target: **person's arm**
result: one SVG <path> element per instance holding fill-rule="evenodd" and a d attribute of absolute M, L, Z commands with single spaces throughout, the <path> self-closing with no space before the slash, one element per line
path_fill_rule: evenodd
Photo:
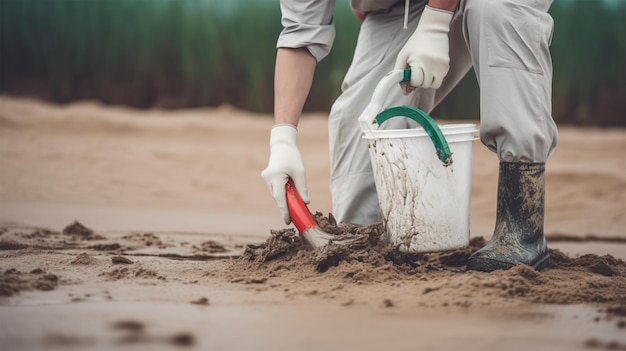
<path fill-rule="evenodd" d="M 354 8 L 351 8 L 352 11 L 354 15 L 361 24 L 364 22 L 366 15 L 365 13 L 359 11 Z"/>
<path fill-rule="evenodd" d="M 275 88 L 274 125 L 271 130 L 270 137 L 270 157 L 267 167 L 262 171 L 262 176 L 265 180 L 286 224 L 290 224 L 291 220 L 286 200 L 285 183 L 291 178 L 305 204 L 309 202 L 303 161 L 296 143 L 297 135 L 297 126 L 306 100 L 309 94 L 317 61 L 307 48 L 278 48 L 275 71 Z"/>
<path fill-rule="evenodd" d="M 460 2 L 460 0 L 431 0 L 428 2 L 428 6 L 438 9 L 453 12 L 456 10 Z"/>
<path fill-rule="evenodd" d="M 275 95 L 274 106 L 274 124 L 270 133 L 270 157 L 266 168 L 262 171 L 262 175 L 287 225 L 291 222 L 286 199 L 285 184 L 291 179 L 304 202 L 308 204 L 308 197 L 303 160 L 297 145 L 298 125 L 304 104 L 309 94 L 316 65 L 321 60 L 330 52 L 335 34 L 333 19 L 335 0 L 280 0 L 282 30 L 276 45 L 278 49 L 276 58 L 274 88 Z"/>
<path fill-rule="evenodd" d="M 277 53 L 275 71 L 274 89 L 275 93 L 274 104 L 274 121 L 275 125 L 287 123 L 292 125 L 297 126 L 305 102 L 310 91 L 316 65 L 316 60 L 306 48 L 279 48 Z"/>

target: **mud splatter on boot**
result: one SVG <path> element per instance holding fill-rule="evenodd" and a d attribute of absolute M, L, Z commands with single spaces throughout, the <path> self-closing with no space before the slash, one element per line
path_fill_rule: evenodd
<path fill-rule="evenodd" d="M 501 162 L 499 171 L 496 224 L 493 237 L 486 246 L 472 254 L 467 263 L 467 269 L 489 272 L 500 269 L 509 269 L 520 263 L 528 265 L 537 270 L 544 268 L 549 264 L 549 257 L 547 245 L 543 231 L 544 216 L 545 168 L 545 163 L 519 163 Z"/>

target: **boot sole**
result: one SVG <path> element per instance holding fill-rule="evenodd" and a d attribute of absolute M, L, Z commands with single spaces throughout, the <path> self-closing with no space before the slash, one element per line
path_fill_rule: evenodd
<path fill-rule="evenodd" d="M 466 270 L 472 270 L 486 272 L 491 272 L 497 270 L 507 270 L 513 268 L 516 264 L 489 259 L 484 259 L 478 258 L 467 262 Z M 550 261 L 550 257 L 549 253 L 545 253 L 547 254 L 531 266 L 534 270 L 539 271 L 549 266 Z"/>

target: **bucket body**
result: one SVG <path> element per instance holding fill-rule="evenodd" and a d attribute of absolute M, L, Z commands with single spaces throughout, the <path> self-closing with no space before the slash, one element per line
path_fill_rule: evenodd
<path fill-rule="evenodd" d="M 400 251 L 414 253 L 441 251 L 467 247 L 469 243 L 469 216 L 471 185 L 472 145 L 476 137 L 476 124 L 451 124 L 439 126 L 452 152 L 452 164 L 445 166 L 438 158 L 435 148 L 424 128 L 396 130 L 369 130 L 363 133 L 367 140 L 373 168 L 378 197 L 386 230 L 383 239 L 390 244 L 398 246 Z"/>

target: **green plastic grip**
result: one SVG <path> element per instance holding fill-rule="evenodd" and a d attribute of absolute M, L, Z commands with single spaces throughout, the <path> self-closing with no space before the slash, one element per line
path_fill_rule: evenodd
<path fill-rule="evenodd" d="M 403 82 L 407 82 L 410 81 L 411 74 L 411 70 L 409 69 L 405 69 L 403 72 Z"/>

